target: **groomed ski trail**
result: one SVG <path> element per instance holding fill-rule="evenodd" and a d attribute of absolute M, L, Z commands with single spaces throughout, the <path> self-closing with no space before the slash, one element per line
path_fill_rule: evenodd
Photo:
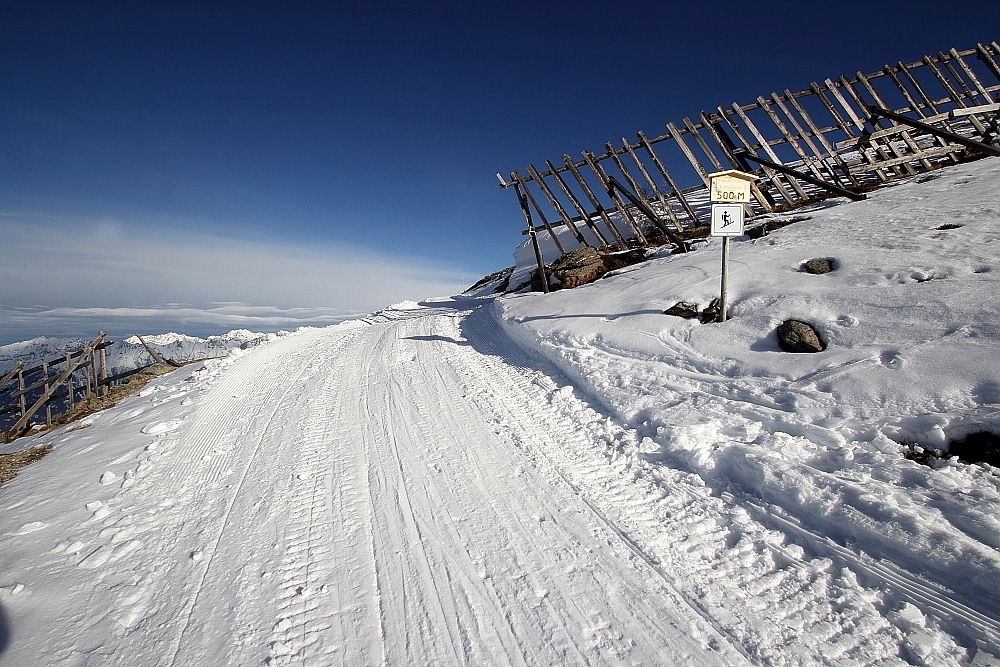
<path fill-rule="evenodd" d="M 147 392 L 181 404 L 172 420 L 146 422 L 138 439 L 146 444 L 120 490 L 67 535 L 51 564 L 54 575 L 67 577 L 63 649 L 43 657 L 44 664 L 111 665 L 650 665 L 740 665 L 747 660 L 647 568 L 551 469 L 513 441 L 479 402 L 492 399 L 465 370 L 476 353 L 458 334 L 457 312 L 447 309 L 358 326 L 303 331 L 192 374 L 181 391 L 167 379 Z M 528 396 L 511 384 L 512 412 L 545 395 Z M 119 419 L 157 417 L 155 407 Z M 15 660 L 18 651 L 8 651 L 0 661 Z M 527 371 L 511 366 L 511 378 Z"/>
<path fill-rule="evenodd" d="M 109 463 L 130 466 L 110 500 L 87 504 L 89 519 L 65 518 L 62 538 L 40 566 L 46 580 L 64 589 L 65 609 L 45 612 L 64 639 L 33 664 L 108 665 L 301 665 L 860 665 L 949 664 L 962 651 L 932 623 L 908 634 L 880 602 L 886 592 L 873 588 L 853 557 L 806 557 L 795 529 L 762 517 L 757 503 L 733 494 L 715 495 L 695 473 L 664 465 L 636 467 L 620 451 L 637 444 L 635 432 L 614 423 L 546 362 L 526 354 L 503 333 L 485 301 L 468 300 L 432 307 L 385 311 L 361 324 L 302 331 L 194 371 L 183 369 L 97 420 L 81 439 L 65 432 L 66 447 L 101 438 L 104 428 L 136 427 L 134 450 Z M 0 656 L 2 666 L 30 654 L 16 646 Z M 993 646 L 995 628 L 983 626 L 984 639 Z M 929 607 L 949 602 L 939 595 Z"/>

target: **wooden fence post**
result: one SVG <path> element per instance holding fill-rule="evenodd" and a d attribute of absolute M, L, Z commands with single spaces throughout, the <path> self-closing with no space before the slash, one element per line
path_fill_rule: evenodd
<path fill-rule="evenodd" d="M 614 224 L 604 207 L 596 197 L 584 178 L 573 161 L 568 154 L 564 154 L 563 159 L 568 169 L 574 177 L 586 196 L 618 243 L 624 250 L 626 243 L 620 232 Z"/>
<path fill-rule="evenodd" d="M 571 204 L 588 227 L 595 235 L 604 248 L 610 245 L 608 241 L 597 225 L 593 221 L 591 217 L 581 204 L 576 196 L 564 181 L 551 161 L 546 160 L 546 165 L 556 181 L 560 189 L 567 197 Z"/>
<path fill-rule="evenodd" d="M 632 158 L 640 172 L 650 186 L 662 208 L 667 214 L 677 231 L 681 231 L 682 227 L 680 222 L 671 207 L 667 199 L 656 185 L 654 181 L 641 161 L 635 151 L 635 147 L 624 137 L 621 138 L 623 146 Z"/>
<path fill-rule="evenodd" d="M 695 225 L 699 224 L 698 217 L 671 175 L 655 152 L 650 142 L 641 130 L 637 135 L 643 148 L 649 155 L 654 164 L 657 168 L 671 192 L 678 200 L 681 204 L 683 208 Z"/>
<path fill-rule="evenodd" d="M 646 244 L 646 239 L 642 233 L 637 221 L 633 216 L 628 208 L 628 204 L 615 193 L 609 184 L 608 177 L 601 166 L 597 157 L 588 151 L 583 151 L 582 155 L 585 161 L 597 177 L 603 188 L 613 201 L 619 213 L 631 230 L 639 244 Z"/>
<path fill-rule="evenodd" d="M 66 381 L 68 392 L 68 405 L 69 409 L 73 409 L 75 402 L 74 389 L 73 385 L 72 370 L 67 375 Z M 65 354 L 65 363 L 68 368 L 73 368 L 75 371 L 75 365 L 71 365 L 71 358 L 70 354 Z"/>
<path fill-rule="evenodd" d="M 525 195 L 537 213 L 545 228 L 548 232 L 552 241 L 561 255 L 566 253 L 555 232 L 541 210 L 541 209 L 528 188 L 526 182 L 516 169 L 513 174 L 516 181 L 523 189 Z"/>
<path fill-rule="evenodd" d="M 565 226 L 570 229 L 577 241 L 583 246 L 588 246 L 589 244 L 564 209 L 561 204 L 548 187 L 541 176 L 533 165 L 529 164 L 527 168 L 532 179 L 539 187 L 543 194 L 561 218 Z"/>

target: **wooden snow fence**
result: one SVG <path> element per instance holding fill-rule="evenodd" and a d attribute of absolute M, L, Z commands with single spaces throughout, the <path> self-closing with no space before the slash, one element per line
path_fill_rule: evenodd
<path fill-rule="evenodd" d="M 501 187 L 515 189 L 540 264 L 537 233 L 545 232 L 560 254 L 567 252 L 566 244 L 622 249 L 654 241 L 671 242 L 684 249 L 677 236 L 709 223 L 709 174 L 733 168 L 756 175 L 751 201 L 745 205 L 747 216 L 793 209 L 828 195 L 857 198 L 882 183 L 984 155 L 997 155 L 1000 78 L 1000 45 L 995 41 L 970 49 L 926 55 L 919 62 L 887 64 L 881 70 L 813 82 L 807 90 L 773 92 L 745 105 L 735 103 L 666 124 L 664 133 L 650 138 L 640 131 L 635 138 L 605 143 L 603 153 L 582 152 L 582 160 L 564 154 L 559 162 L 545 161 L 542 169 L 530 163 L 523 172 L 515 170 L 505 179 L 498 173 Z"/>
<path fill-rule="evenodd" d="M 90 395 L 106 396 L 110 385 L 136 373 L 143 369 L 132 370 L 108 377 L 105 350 L 112 342 L 104 340 L 105 332 L 99 332 L 95 339 L 83 348 L 31 368 L 25 368 L 22 361 L 0 379 L 0 423 L 8 423 L 14 418 L 14 424 L 3 431 L 4 442 L 9 442 L 30 429 L 30 420 L 44 407 L 46 425 L 52 425 L 53 416 L 71 410 L 78 401 Z"/>

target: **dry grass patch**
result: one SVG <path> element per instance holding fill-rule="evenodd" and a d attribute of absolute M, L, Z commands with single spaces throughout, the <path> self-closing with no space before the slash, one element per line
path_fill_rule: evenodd
<path fill-rule="evenodd" d="M 7 454 L 0 454 L 0 485 L 14 478 L 17 474 L 17 470 L 40 459 L 52 450 L 52 444 L 44 444 L 20 451 Z"/>

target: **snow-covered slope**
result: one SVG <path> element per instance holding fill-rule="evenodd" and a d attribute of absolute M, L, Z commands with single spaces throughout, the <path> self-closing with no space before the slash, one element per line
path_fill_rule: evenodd
<path fill-rule="evenodd" d="M 561 292 L 402 303 L 359 321 L 280 337 L 178 370 L 81 424 L 22 439 L 15 446 L 49 443 L 54 451 L 0 488 L 0 665 L 883 665 L 1000 665 L 1000 476 L 995 468 L 941 458 L 926 466 L 905 458 L 901 440 L 941 449 L 971 430 L 998 430 L 1000 160 L 988 159 L 876 192 L 868 201 L 814 209 L 806 220 L 759 239 L 733 242 L 730 322 L 706 325 L 661 314 L 677 300 L 706 303 L 718 290 L 718 247 L 713 243 L 685 256 L 663 255 L 587 286 Z M 786 317 L 811 321 L 830 346 L 812 355 L 779 352 L 772 328 Z M 838 269 L 823 276 L 802 273 L 802 261 L 833 257 Z"/>

